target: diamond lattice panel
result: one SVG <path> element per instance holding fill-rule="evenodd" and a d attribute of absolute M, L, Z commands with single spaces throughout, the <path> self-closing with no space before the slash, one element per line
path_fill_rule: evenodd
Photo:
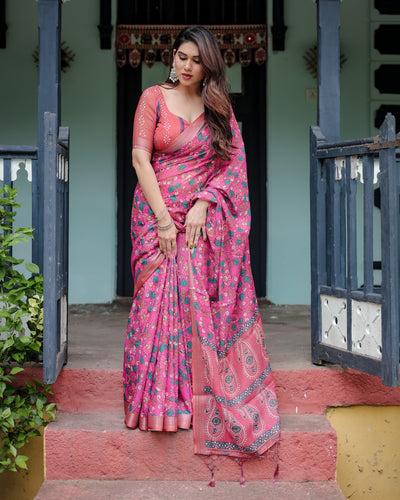
<path fill-rule="evenodd" d="M 378 304 L 353 300 L 352 303 L 352 350 L 358 354 L 367 355 L 378 359 L 382 359 L 382 339 L 381 316 L 381 305 Z"/>
<path fill-rule="evenodd" d="M 321 308 L 322 330 L 322 338 L 321 342 L 324 344 L 343 349 L 347 349 L 347 314 L 346 299 L 334 297 L 326 295 L 321 295 Z"/>

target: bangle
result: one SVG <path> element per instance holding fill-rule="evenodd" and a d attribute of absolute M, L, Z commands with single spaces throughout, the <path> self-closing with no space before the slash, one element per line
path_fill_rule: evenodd
<path fill-rule="evenodd" d="M 158 224 L 157 223 L 157 228 L 160 230 L 167 230 L 171 228 L 174 224 L 174 222 L 171 218 L 171 222 L 167 225 L 163 226 L 161 226 Z"/>

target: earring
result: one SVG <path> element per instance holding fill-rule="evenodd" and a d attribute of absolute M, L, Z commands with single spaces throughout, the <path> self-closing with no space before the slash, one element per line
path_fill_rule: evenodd
<path fill-rule="evenodd" d="M 175 63 L 173 63 L 173 64 L 170 71 L 169 79 L 170 79 L 172 83 L 176 83 L 178 80 L 178 78 L 175 69 Z"/>
<path fill-rule="evenodd" d="M 207 82 L 206 76 L 203 80 L 202 85 L 204 88 Z"/>

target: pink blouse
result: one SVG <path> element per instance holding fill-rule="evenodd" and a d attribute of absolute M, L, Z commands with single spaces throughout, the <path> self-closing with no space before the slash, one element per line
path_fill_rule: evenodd
<path fill-rule="evenodd" d="M 145 89 L 141 96 L 136 111 L 134 121 L 132 148 L 135 148 L 147 151 L 151 154 L 153 151 L 161 151 L 167 148 L 190 124 L 184 119 L 170 112 L 166 104 L 161 88 L 157 85 Z"/>

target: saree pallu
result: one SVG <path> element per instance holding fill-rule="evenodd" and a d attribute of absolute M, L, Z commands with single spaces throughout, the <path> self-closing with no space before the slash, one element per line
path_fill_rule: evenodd
<path fill-rule="evenodd" d="M 244 147 L 236 121 L 232 113 L 233 146 L 231 161 L 223 161 L 216 157 L 210 146 L 210 137 L 203 115 L 184 131 L 167 150 L 153 153 L 152 163 L 164 200 L 179 232 L 177 236 L 177 253 L 169 260 L 158 251 L 157 224 L 153 213 L 138 185 L 135 191 L 132 210 L 132 269 L 135 285 L 134 299 L 128 323 L 124 359 L 125 425 L 143 429 L 173 431 L 193 425 L 195 453 L 203 455 L 228 455 L 239 459 L 261 455 L 279 440 L 280 425 L 276 395 L 251 273 L 248 237 L 250 228 L 250 210 Z M 184 225 L 186 214 L 198 198 L 209 201 L 206 242 L 201 237 L 196 248 L 189 249 L 185 244 Z"/>

